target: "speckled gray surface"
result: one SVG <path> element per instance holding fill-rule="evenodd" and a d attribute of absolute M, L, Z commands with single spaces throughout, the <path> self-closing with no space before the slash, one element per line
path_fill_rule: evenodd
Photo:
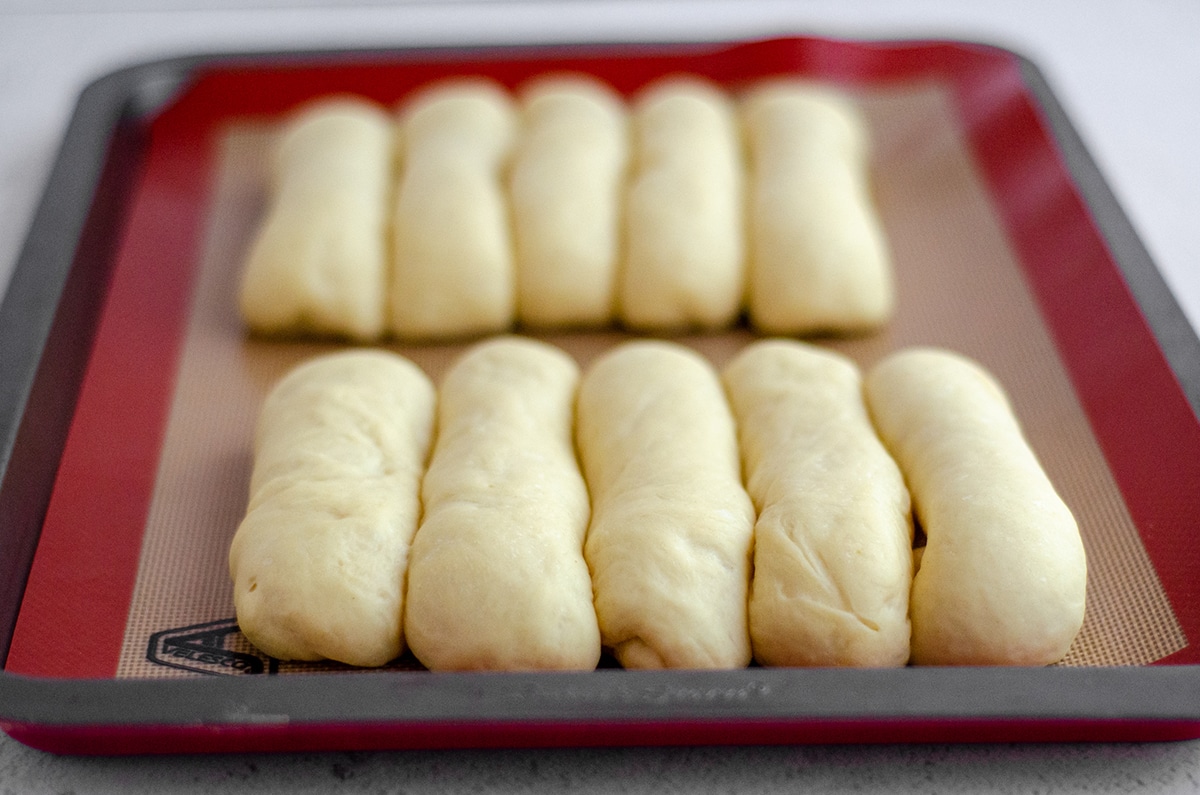
<path fill-rule="evenodd" d="M 1056 793 L 1200 792 L 1200 742 L 1096 745 L 1014 745 L 608 749 L 340 753 L 111 758 L 58 757 L 29 749 L 6 737 L 0 741 L 0 795 L 29 795 L 181 793 L 459 793 L 679 793 L 687 795 L 757 793 L 999 793 L 1017 795 L 1049 795 Z"/>

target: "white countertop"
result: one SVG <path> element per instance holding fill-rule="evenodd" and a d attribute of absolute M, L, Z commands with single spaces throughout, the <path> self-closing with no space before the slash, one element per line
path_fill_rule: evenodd
<path fill-rule="evenodd" d="M 1047 0 L 826 0 L 778 2 L 528 2 L 336 3 L 308 0 L 0 0 L 0 291 L 6 286 L 77 94 L 89 80 L 130 62 L 197 52 L 348 46 L 610 40 L 727 39 L 795 33 L 877 38 L 960 38 L 1006 45 L 1031 58 L 1042 70 L 1195 329 L 1200 325 L 1200 5 L 1193 0 L 1054 2 Z M 1004 793 L 1200 792 L 1200 744 L 817 747 L 297 754 L 176 758 L 74 759 L 41 754 L 0 735 L 0 793 L 315 792 L 771 792 L 814 791 Z"/>

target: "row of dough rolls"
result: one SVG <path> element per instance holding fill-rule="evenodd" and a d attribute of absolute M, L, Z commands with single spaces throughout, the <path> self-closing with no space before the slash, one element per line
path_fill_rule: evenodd
<path fill-rule="evenodd" d="M 731 668 L 756 662 L 771 666 L 1045 665 L 1063 658 L 1083 622 L 1087 563 L 1075 520 L 1038 464 L 998 383 L 977 364 L 948 351 L 915 348 L 890 355 L 863 376 L 853 361 L 818 346 L 782 339 L 751 343 L 718 373 L 703 357 L 676 343 L 641 340 L 617 345 L 582 373 L 570 357 L 550 344 L 503 336 L 474 346 L 447 373 L 437 394 L 415 367 L 394 353 L 356 351 L 313 360 L 284 378 L 263 404 L 248 512 L 229 555 L 239 622 L 248 639 L 272 656 L 380 665 L 407 646 L 431 670 L 592 669 L 606 648 L 626 668 Z M 927 544 L 913 552 L 914 521 L 921 525 Z"/>
<path fill-rule="evenodd" d="M 267 334 L 329 334 L 367 342 L 390 336 L 408 340 L 435 340 L 504 332 L 518 323 L 531 328 L 599 327 L 617 322 L 633 330 L 661 332 L 728 327 L 746 310 L 750 323 L 765 333 L 859 332 L 876 328 L 892 315 L 893 289 L 889 249 L 871 197 L 869 133 L 853 100 L 833 89 L 795 80 L 767 80 L 737 96 L 697 76 L 673 75 L 647 85 L 628 100 L 594 77 L 554 74 L 532 79 L 514 94 L 485 78 L 458 78 L 431 84 L 404 102 L 395 114 L 360 96 L 323 97 L 300 108 L 286 122 L 274 151 L 270 205 L 244 265 L 239 298 L 241 314 L 250 329 Z"/>

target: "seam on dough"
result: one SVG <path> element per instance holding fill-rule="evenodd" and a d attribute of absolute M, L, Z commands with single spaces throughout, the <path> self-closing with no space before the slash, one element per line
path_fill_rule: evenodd
<path fill-rule="evenodd" d="M 798 600 L 850 616 L 870 631 L 879 632 L 879 625 L 855 611 L 842 584 L 831 575 L 829 565 L 820 549 L 812 550 L 796 541 L 790 532 L 786 537 L 788 541 L 797 551 L 808 570 L 822 587 L 823 591 L 831 598 L 828 602 L 822 602 L 807 594 L 801 594 Z"/>

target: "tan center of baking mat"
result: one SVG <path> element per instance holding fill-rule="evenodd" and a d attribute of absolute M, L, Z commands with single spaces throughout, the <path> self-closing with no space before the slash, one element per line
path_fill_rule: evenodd
<path fill-rule="evenodd" d="M 940 344 L 979 359 L 1004 382 L 1033 446 L 1079 521 L 1090 561 L 1086 624 L 1064 663 L 1075 665 L 1147 664 L 1185 647 L 1186 642 L 1079 405 L 959 132 L 946 90 L 927 82 L 872 91 L 861 98 L 876 137 L 875 188 L 895 257 L 899 293 L 898 314 L 885 332 L 869 338 L 826 343 L 868 366 L 887 352 L 912 344 Z M 229 129 L 222 142 L 211 217 L 118 672 L 118 677 L 161 677 L 274 670 L 236 631 L 227 563 L 227 548 L 244 510 L 251 464 L 250 441 L 259 403 L 273 382 L 299 361 L 333 347 L 325 344 L 273 342 L 245 339 L 236 313 L 235 291 L 242 258 L 264 206 L 269 129 L 240 124 Z M 626 335 L 606 332 L 547 336 L 584 364 Z M 743 330 L 724 334 L 681 338 L 720 365 L 753 337 Z M 398 347 L 436 379 L 466 345 Z M 311 670 L 321 664 L 283 664 L 278 671 Z"/>

